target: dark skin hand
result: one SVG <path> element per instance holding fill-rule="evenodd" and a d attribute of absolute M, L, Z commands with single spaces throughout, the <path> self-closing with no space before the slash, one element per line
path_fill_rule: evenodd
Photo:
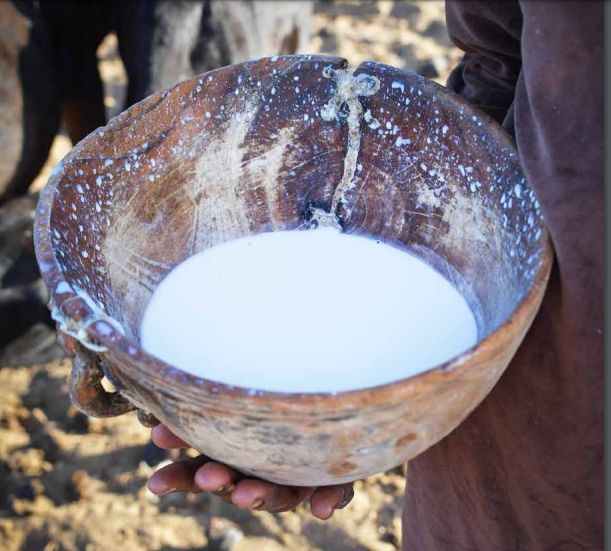
<path fill-rule="evenodd" d="M 162 468 L 150 477 L 147 484 L 150 491 L 157 495 L 163 495 L 174 491 L 195 492 L 207 491 L 217 496 L 227 503 L 233 504 L 242 509 L 251 509 L 276 513 L 292 510 L 301 503 L 309 501 L 311 514 L 322 520 L 330 519 L 336 509 L 341 509 L 349 503 L 354 495 L 352 483 L 317 488 L 285 486 L 247 477 L 227 466 L 212 460 L 203 455 L 196 458 L 182 460 Z M 189 448 L 188 444 L 179 438 L 163 425 L 158 425 L 152 429 L 152 440 L 158 446 L 164 449 Z"/>

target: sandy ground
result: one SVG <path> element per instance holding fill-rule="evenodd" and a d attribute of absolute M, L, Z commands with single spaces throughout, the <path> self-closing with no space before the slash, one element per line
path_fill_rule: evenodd
<path fill-rule="evenodd" d="M 280 515 L 237 510 L 208 495 L 169 495 L 158 498 L 146 491 L 145 480 L 160 465 L 178 457 L 176 453 L 169 455 L 149 443 L 149 432 L 138 424 L 134 414 L 111 420 L 90 420 L 71 407 L 66 388 L 69 362 L 65 360 L 44 366 L 0 368 L 0 476 L 0 549 L 7 551 L 184 551 L 188 550 L 233 551 L 391 551 L 400 548 L 400 516 L 405 482 L 403 468 L 356 483 L 354 502 L 325 524 L 311 517 L 305 507 Z M 412 70 L 442 83 L 461 54 L 450 45 L 445 28 L 442 2 L 379 1 L 369 2 L 315 3 L 312 39 L 308 53 L 326 53 L 344 56 L 353 64 L 372 60 Z M 100 48 L 100 68 L 106 87 L 106 109 L 111 117 L 121 111 L 126 77 L 117 53 L 116 37 L 108 36 Z M 72 146 L 68 138 L 61 133 L 56 139 L 46 166 L 32 185 L 32 190 L 42 189 L 53 167 Z"/>
<path fill-rule="evenodd" d="M 171 457 L 149 443 L 149 431 L 141 427 L 133 414 L 109 420 L 88 419 L 72 406 L 67 395 L 67 377 L 70 367 L 69 359 L 45 366 L 0 369 L 0 386 L 3 390 L 3 399 L 0 403 L 0 539 L 0 549 L 7 551 L 173 551 L 194 550 L 273 551 L 280 550 L 303 551 L 394 551 L 400 542 L 400 515 L 405 479 L 401 469 L 358 482 L 354 502 L 327 522 L 317 521 L 303 505 L 295 511 L 279 515 L 238 510 L 207 494 L 154 496 L 145 487 L 147 476 Z"/>

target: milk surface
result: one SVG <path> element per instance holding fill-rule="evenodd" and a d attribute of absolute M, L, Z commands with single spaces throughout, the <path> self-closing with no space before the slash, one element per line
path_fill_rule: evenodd
<path fill-rule="evenodd" d="M 464 351 L 476 343 L 477 331 L 474 317 L 462 295 L 430 266 L 408 253 L 374 240 L 341 233 L 331 227 L 313 230 L 267 233 L 235 240 L 203 251 L 177 266 L 157 288 L 146 310 L 141 326 L 141 341 L 146 350 L 177 368 L 210 380 L 253 389 L 300 393 L 345 391 L 384 384 L 420 373 Z"/>

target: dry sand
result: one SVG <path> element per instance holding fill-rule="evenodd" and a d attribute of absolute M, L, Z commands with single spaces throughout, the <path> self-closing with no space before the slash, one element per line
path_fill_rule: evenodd
<path fill-rule="evenodd" d="M 0 469 L 0 549 L 7 551 L 180 551 L 193 550 L 276 551 L 391 551 L 400 548 L 400 517 L 405 481 L 403 468 L 356 483 L 354 502 L 325 523 L 314 519 L 303 505 L 294 512 L 277 515 L 237 510 L 208 495 L 169 495 L 158 498 L 146 491 L 145 480 L 162 463 L 178 457 L 177 453 L 168 454 L 149 444 L 149 432 L 138 424 L 134 415 L 108 420 L 89 420 L 71 406 L 67 393 L 68 360 L 39 367 L 0 368 Z M 408 69 L 442 82 L 460 56 L 446 37 L 442 2 L 316 2 L 310 52 L 341 55 L 355 65 L 369 59 Z M 116 38 L 109 36 L 100 48 L 100 68 L 107 90 L 105 104 L 110 115 L 119 113 L 125 88 L 125 73 L 117 54 Z M 71 147 L 68 137 L 58 135 L 43 173 L 32 183 L 32 189 L 42 189 L 53 167 Z"/>
<path fill-rule="evenodd" d="M 149 431 L 141 427 L 133 414 L 109 420 L 96 420 L 85 417 L 72 406 L 67 395 L 67 378 L 70 367 L 69 359 L 42 367 L 5 367 L 0 370 L 0 386 L 3 390 L 3 399 L 0 403 L 0 508 L 0 549 L 7 551 L 172 551 L 195 550 L 273 551 L 282 549 L 294 551 L 394 551 L 400 543 L 400 515 L 405 478 L 401 469 L 358 482 L 354 502 L 327 522 L 317 521 L 303 505 L 295 511 L 278 515 L 238 510 L 207 494 L 154 496 L 145 487 L 146 478 L 171 456 L 149 443 Z"/>

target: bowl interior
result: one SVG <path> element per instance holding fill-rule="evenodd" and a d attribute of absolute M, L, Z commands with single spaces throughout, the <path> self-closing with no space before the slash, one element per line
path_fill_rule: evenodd
<path fill-rule="evenodd" d="M 139 324 L 152 292 L 172 268 L 195 253 L 234 238 L 271 231 L 305 229 L 312 207 L 329 211 L 338 182 L 342 179 L 349 142 L 348 125 L 341 115 L 332 121 L 321 117 L 321 110 L 336 94 L 338 83 L 322 74 L 325 67 L 342 68 L 343 59 L 317 56 L 282 56 L 223 68 L 195 78 L 144 100 L 86 138 L 71 151 L 51 179 L 54 194 L 49 222 L 53 253 L 67 282 L 87 294 L 97 306 L 121 324 L 127 336 L 138 342 Z M 345 231 L 371 236 L 411 251 L 426 259 L 464 294 L 476 316 L 480 339 L 488 335 L 507 319 L 532 286 L 543 249 L 543 224 L 538 202 L 524 179 L 511 139 L 492 121 L 446 89 L 411 73 L 368 62 L 354 72 L 377 76 L 381 86 L 375 94 L 359 98 L 366 116 L 360 123 L 358 157 L 353 181 L 337 213 Z"/>

